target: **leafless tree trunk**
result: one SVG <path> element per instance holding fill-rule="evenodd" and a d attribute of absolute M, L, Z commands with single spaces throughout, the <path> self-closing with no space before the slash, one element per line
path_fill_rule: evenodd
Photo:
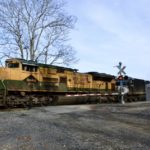
<path fill-rule="evenodd" d="M 5 0 L 7 1 L 0 0 L 0 43 L 1 47 L 0 48 L 1 52 L 5 55 L 9 52 L 11 57 L 20 57 L 26 59 L 42 61 L 46 63 L 63 63 L 68 64 L 76 60 L 75 56 L 75 52 L 72 48 L 67 42 L 68 40 L 68 36 L 70 29 L 73 29 L 76 18 L 65 13 L 64 8 L 65 3 L 61 0 Z"/>

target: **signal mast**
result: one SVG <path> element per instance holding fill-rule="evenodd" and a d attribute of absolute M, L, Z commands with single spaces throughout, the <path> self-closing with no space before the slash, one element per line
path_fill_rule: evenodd
<path fill-rule="evenodd" d="M 124 71 L 126 67 L 127 66 L 122 66 L 122 62 L 119 62 L 118 66 L 114 66 L 117 67 L 119 70 L 117 77 L 117 80 L 119 83 L 118 91 L 121 98 L 121 104 L 125 104 L 124 97 L 125 94 L 129 92 L 127 91 L 129 91 L 127 87 L 124 87 L 124 84 L 127 79 L 128 81 L 128 76 L 126 76 L 126 72 Z"/>

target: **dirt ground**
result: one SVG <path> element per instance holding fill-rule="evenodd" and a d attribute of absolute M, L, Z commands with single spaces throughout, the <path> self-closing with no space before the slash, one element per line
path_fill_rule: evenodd
<path fill-rule="evenodd" d="M 56 106 L 40 107 L 33 108 L 29 110 L 25 109 L 0 110 L 0 150 L 150 150 L 150 103 L 142 102 L 143 103 L 139 103 L 117 104 L 109 104 L 87 105 Z"/>

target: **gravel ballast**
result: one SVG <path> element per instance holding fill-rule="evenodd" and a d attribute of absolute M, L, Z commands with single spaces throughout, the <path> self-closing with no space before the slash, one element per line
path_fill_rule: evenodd
<path fill-rule="evenodd" d="M 150 103 L 146 102 L 137 102 L 139 103 L 115 104 L 108 104 L 86 105 L 53 106 L 41 107 L 36 107 L 29 109 L 20 109 L 0 110 L 0 150 L 102 150 L 129 150 L 127 149 L 136 150 L 150 150 Z"/>

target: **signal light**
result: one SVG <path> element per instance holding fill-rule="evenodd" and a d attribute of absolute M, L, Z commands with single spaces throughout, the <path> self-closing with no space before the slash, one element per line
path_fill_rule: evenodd
<path fill-rule="evenodd" d="M 128 76 L 124 76 L 124 80 L 128 80 Z"/>
<path fill-rule="evenodd" d="M 119 80 L 123 80 L 124 79 L 122 75 L 120 75 L 120 77 L 119 75 L 117 79 Z"/>

